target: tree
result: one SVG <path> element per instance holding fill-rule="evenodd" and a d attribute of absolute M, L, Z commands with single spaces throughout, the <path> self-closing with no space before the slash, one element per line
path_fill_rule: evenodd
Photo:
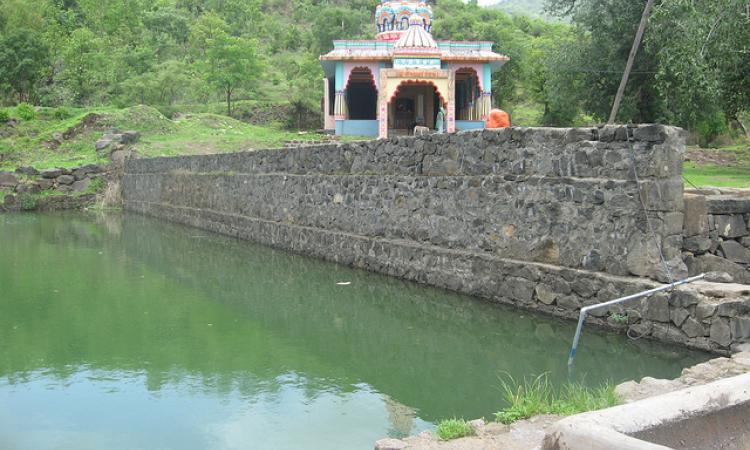
<path fill-rule="evenodd" d="M 722 115 L 736 121 L 741 111 L 750 109 L 750 12 L 747 0 L 714 0 L 710 2 L 696 2 L 685 0 L 674 0 L 661 4 L 654 12 L 654 29 L 646 43 L 659 59 L 660 63 L 656 79 L 660 95 L 666 104 L 665 119 L 692 128 L 703 129 L 709 138 L 718 131 L 713 124 L 719 124 L 723 121 L 716 117 Z"/>
<path fill-rule="evenodd" d="M 231 116 L 232 110 L 232 97 L 238 87 L 252 88 L 254 81 L 259 77 L 262 65 L 258 58 L 255 42 L 247 39 L 224 35 L 208 40 L 207 44 L 206 59 L 203 64 L 206 81 L 213 86 L 223 92 L 227 105 L 227 115 Z"/>
<path fill-rule="evenodd" d="M 92 96 L 95 87 L 101 85 L 106 78 L 104 71 L 105 67 L 102 41 L 90 30 L 84 27 L 74 31 L 62 52 L 62 68 L 60 76 L 73 93 L 76 103 L 83 104 Z"/>
<path fill-rule="evenodd" d="M 19 103 L 29 99 L 37 83 L 44 78 L 46 72 L 49 68 L 49 58 L 48 49 L 37 34 L 28 29 L 15 29 L 0 39 L 0 83 L 10 86 L 18 95 Z"/>

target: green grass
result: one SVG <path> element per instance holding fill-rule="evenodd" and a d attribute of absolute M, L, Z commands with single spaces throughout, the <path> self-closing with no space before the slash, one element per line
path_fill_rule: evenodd
<path fill-rule="evenodd" d="M 473 434 L 473 428 L 463 419 L 458 419 L 454 418 L 441 421 L 438 425 L 436 430 L 438 437 L 442 440 L 449 440 L 467 436 Z"/>
<path fill-rule="evenodd" d="M 70 118 L 60 119 L 61 114 L 52 108 L 40 108 L 36 120 L 20 121 L 15 129 L 10 130 L 10 135 L 0 139 L 0 170 L 6 170 L 25 165 L 31 165 L 39 169 L 54 167 L 74 167 L 90 163 L 107 163 L 106 156 L 97 156 L 94 144 L 108 129 L 133 130 L 141 132 L 141 139 L 134 147 L 141 155 L 149 157 L 226 152 L 251 149 L 279 148 L 288 140 L 321 141 L 323 137 L 315 133 L 301 134 L 284 130 L 278 125 L 260 126 L 252 125 L 221 115 L 206 113 L 187 114 L 176 120 L 167 119 L 157 109 L 146 106 L 137 106 L 124 109 L 102 108 L 79 109 L 66 108 Z M 49 145 L 55 133 L 62 133 L 80 124 L 90 114 L 96 114 L 97 118 L 92 125 L 84 129 L 73 138 L 64 141 L 58 146 Z M 5 111 L 12 117 L 16 117 L 14 109 L 8 107 Z"/>
<path fill-rule="evenodd" d="M 496 418 L 500 423 L 508 424 L 537 415 L 546 414 L 569 415 L 610 407 L 618 404 L 619 400 L 614 390 L 614 385 L 610 384 L 595 388 L 590 388 L 578 383 L 568 383 L 558 390 L 554 388 L 549 380 L 548 374 L 546 373 L 531 379 L 524 378 L 523 382 L 518 382 L 509 376 L 505 379 L 500 379 L 504 396 L 510 405 L 496 414 Z"/>

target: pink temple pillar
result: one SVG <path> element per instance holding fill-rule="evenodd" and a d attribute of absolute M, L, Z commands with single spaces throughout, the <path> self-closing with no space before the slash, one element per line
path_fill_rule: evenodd
<path fill-rule="evenodd" d="M 388 138 L 388 103 L 382 95 L 378 102 L 378 109 L 379 131 L 379 138 L 384 139 Z"/>

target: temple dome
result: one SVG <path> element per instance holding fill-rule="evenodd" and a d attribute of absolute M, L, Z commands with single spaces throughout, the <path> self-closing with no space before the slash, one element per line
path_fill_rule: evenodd
<path fill-rule="evenodd" d="M 410 18 L 410 25 L 408 29 L 396 43 L 394 48 L 396 52 L 403 51 L 416 51 L 423 52 L 433 50 L 437 51 L 438 47 L 437 43 L 429 32 L 425 30 L 423 23 L 423 18 L 417 14 L 413 14 Z"/>

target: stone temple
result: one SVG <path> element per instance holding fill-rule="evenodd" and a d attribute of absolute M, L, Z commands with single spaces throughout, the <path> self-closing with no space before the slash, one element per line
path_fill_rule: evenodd
<path fill-rule="evenodd" d="M 410 134 L 417 125 L 435 130 L 442 105 L 443 130 L 449 133 L 462 130 L 483 128 L 485 119 L 492 105 L 492 75 L 510 58 L 492 51 L 492 42 L 436 41 L 432 35 L 433 15 L 431 6 L 424 2 L 404 1 L 381 1 L 375 12 L 377 34 L 375 40 L 334 40 L 334 50 L 320 57 L 325 74 L 323 107 L 325 118 L 325 129 L 340 135 L 378 136 L 384 138 L 389 136 Z"/>

